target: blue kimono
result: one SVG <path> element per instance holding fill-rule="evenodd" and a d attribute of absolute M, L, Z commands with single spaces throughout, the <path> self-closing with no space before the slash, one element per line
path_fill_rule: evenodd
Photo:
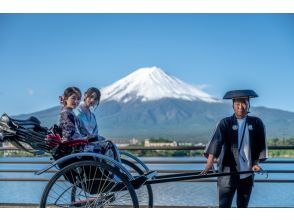
<path fill-rule="evenodd" d="M 99 135 L 98 134 L 98 128 L 96 118 L 93 112 L 92 111 L 88 111 L 83 105 L 84 104 L 80 104 L 76 109 L 75 112 L 76 116 L 79 120 L 78 129 L 82 136 L 86 137 L 93 136 L 91 137 L 96 136 L 95 141 L 90 143 L 91 144 L 90 146 L 86 146 L 85 151 L 89 151 L 103 154 L 107 156 L 111 157 L 120 162 L 120 156 L 119 151 L 116 145 L 110 144 L 109 143 L 105 138 Z"/>
<path fill-rule="evenodd" d="M 98 135 L 98 128 L 96 119 L 95 114 L 91 111 L 86 110 L 84 106 L 82 104 L 80 105 L 79 105 L 75 111 L 75 113 L 79 120 L 80 121 L 79 128 L 80 133 L 84 136 L 96 136 L 98 141 L 105 140 L 105 138 L 101 136 Z"/>

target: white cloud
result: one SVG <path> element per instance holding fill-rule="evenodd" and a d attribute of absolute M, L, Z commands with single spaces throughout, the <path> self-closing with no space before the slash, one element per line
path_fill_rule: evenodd
<path fill-rule="evenodd" d="M 194 86 L 201 90 L 203 90 L 212 86 L 208 84 L 202 84 Z"/>

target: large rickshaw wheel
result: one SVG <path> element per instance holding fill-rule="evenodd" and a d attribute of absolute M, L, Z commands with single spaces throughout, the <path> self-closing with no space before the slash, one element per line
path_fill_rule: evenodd
<path fill-rule="evenodd" d="M 137 189 L 136 190 L 136 194 L 139 202 L 140 208 L 146 208 L 144 207 L 152 208 L 153 206 L 153 193 L 152 188 L 150 184 L 146 184 Z M 121 158 L 121 161 L 124 166 L 130 171 L 133 176 L 139 175 L 143 175 L 144 173 L 144 172 L 140 167 L 135 164 L 135 162 L 127 160 L 123 158 Z M 134 174 L 136 175 L 133 175 Z"/>
<path fill-rule="evenodd" d="M 51 178 L 44 191 L 41 199 L 40 208 L 49 207 L 74 208 L 74 207 L 93 208 L 120 207 L 139 207 L 138 201 L 135 190 L 126 176 L 116 167 L 110 165 L 105 162 L 95 161 L 80 161 L 69 165 L 59 171 Z"/>

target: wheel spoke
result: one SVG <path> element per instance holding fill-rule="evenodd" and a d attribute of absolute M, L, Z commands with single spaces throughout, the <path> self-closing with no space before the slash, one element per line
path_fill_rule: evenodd
<path fill-rule="evenodd" d="M 120 169 L 100 161 L 81 161 L 68 165 L 55 174 L 49 182 L 44 191 L 41 201 L 41 207 L 53 206 L 58 207 L 120 207 L 129 206 L 138 207 L 138 200 L 134 189 L 128 179 L 121 173 Z"/>

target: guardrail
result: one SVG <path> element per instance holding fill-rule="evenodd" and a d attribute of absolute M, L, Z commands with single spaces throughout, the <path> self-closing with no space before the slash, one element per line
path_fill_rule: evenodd
<path fill-rule="evenodd" d="M 204 150 L 205 146 L 194 146 L 172 147 L 148 147 L 130 146 L 125 147 L 119 147 L 120 150 L 131 150 L 129 151 L 136 150 Z M 179 160 L 181 159 L 174 160 L 168 159 L 170 160 L 151 160 L 146 159 L 142 161 L 147 164 L 205 164 L 206 160 L 205 159 L 201 160 Z M 0 165 L 3 164 L 50 164 L 52 161 L 34 161 L 30 160 L 22 161 L 18 160 L 2 161 L 0 159 Z M 42 178 L 0 178 L 0 181 L 47 181 L 50 179 Z M 11 173 L 33 173 L 39 170 L 30 170 L 12 169 L 8 169 L 2 170 L 0 167 L 0 173 L 6 172 Z M 275 164 L 294 164 L 294 160 L 268 160 L 260 163 L 270 164 L 268 163 Z M 269 150 L 294 150 L 294 146 L 268 146 Z M 184 173 L 192 170 L 169 170 L 165 169 L 163 170 L 157 170 L 158 173 Z M 282 180 L 255 180 L 258 182 L 277 182 L 275 183 L 281 182 L 285 183 L 286 182 L 292 183 L 294 180 L 288 180 L 284 179 Z M 294 170 L 268 170 L 268 173 L 294 173 Z M 196 180 L 195 182 L 201 181 L 204 182 L 214 182 L 217 180 L 202 179 L 204 180 Z M 10 149 L 0 148 L 0 150 L 20 150 L 16 148 L 15 149 L 9 148 Z M 48 170 L 47 173 L 55 173 L 57 170 Z M 201 170 L 195 170 L 196 173 Z"/>
<path fill-rule="evenodd" d="M 8 161 L 4 160 L 0 160 L 0 173 L 33 173 L 39 171 L 32 169 L 28 170 L 20 169 L 1 169 L 1 164 L 50 164 L 50 161 L 38 161 L 26 160 L 28 161 L 12 160 Z M 131 151 L 136 150 L 203 150 L 205 146 L 192 146 L 170 147 L 147 147 L 129 146 L 127 147 L 119 147 L 120 150 L 127 150 Z M 147 165 L 150 164 L 205 164 L 206 160 L 205 159 L 201 160 L 183 160 L 179 159 L 175 160 L 172 159 L 163 161 L 164 160 L 156 159 L 147 159 L 143 160 Z M 40 182 L 49 181 L 49 178 L 38 178 L 40 177 L 32 178 L 6 178 L 0 177 L 0 182 L 14 181 L 21 182 Z M 254 182 L 271 183 L 294 183 L 294 179 L 258 179 Z M 294 159 L 288 159 L 286 160 L 268 160 L 262 163 L 283 164 L 294 164 Z M 188 170 L 161 169 L 156 171 L 160 174 L 175 173 L 184 173 L 192 170 Z M 269 150 L 294 150 L 294 146 L 269 146 Z M 276 173 L 280 174 L 285 173 L 293 174 L 294 170 L 267 170 L 268 173 Z M 200 180 L 191 180 L 187 182 L 216 182 L 216 179 L 202 179 Z M 3 204 L 3 202 L 0 206 L 6 206 L 19 207 L 21 206 L 25 207 L 29 204 Z M 57 171 L 53 169 L 54 170 L 48 170 L 47 173 L 54 173 Z M 0 150 L 18 150 L 16 149 L 10 149 L 0 148 Z M 35 204 L 31 204 L 29 205 L 35 206 Z M 195 170 L 196 173 L 200 170 Z M 165 207 L 171 207 L 170 205 Z"/>
<path fill-rule="evenodd" d="M 175 147 L 167 146 L 153 146 L 149 147 L 141 146 L 119 146 L 118 148 L 121 150 L 162 150 L 203 150 L 205 149 L 205 145 L 197 145 L 193 146 L 173 146 Z M 268 149 L 271 150 L 294 150 L 294 146 L 284 146 L 280 145 L 282 146 L 268 146 Z M 0 151 L 9 150 L 7 151 L 14 150 L 21 150 L 21 149 L 14 147 L 9 147 L 3 146 L 5 147 L 0 147 Z M 28 150 L 30 150 L 29 148 Z"/>
<path fill-rule="evenodd" d="M 195 146 L 176 146 L 172 147 L 168 146 L 153 146 L 149 147 L 141 146 L 120 146 L 119 149 L 122 150 L 203 150 L 205 149 L 205 145 L 197 145 Z M 268 146 L 268 149 L 271 150 L 294 150 L 294 146 Z"/>

